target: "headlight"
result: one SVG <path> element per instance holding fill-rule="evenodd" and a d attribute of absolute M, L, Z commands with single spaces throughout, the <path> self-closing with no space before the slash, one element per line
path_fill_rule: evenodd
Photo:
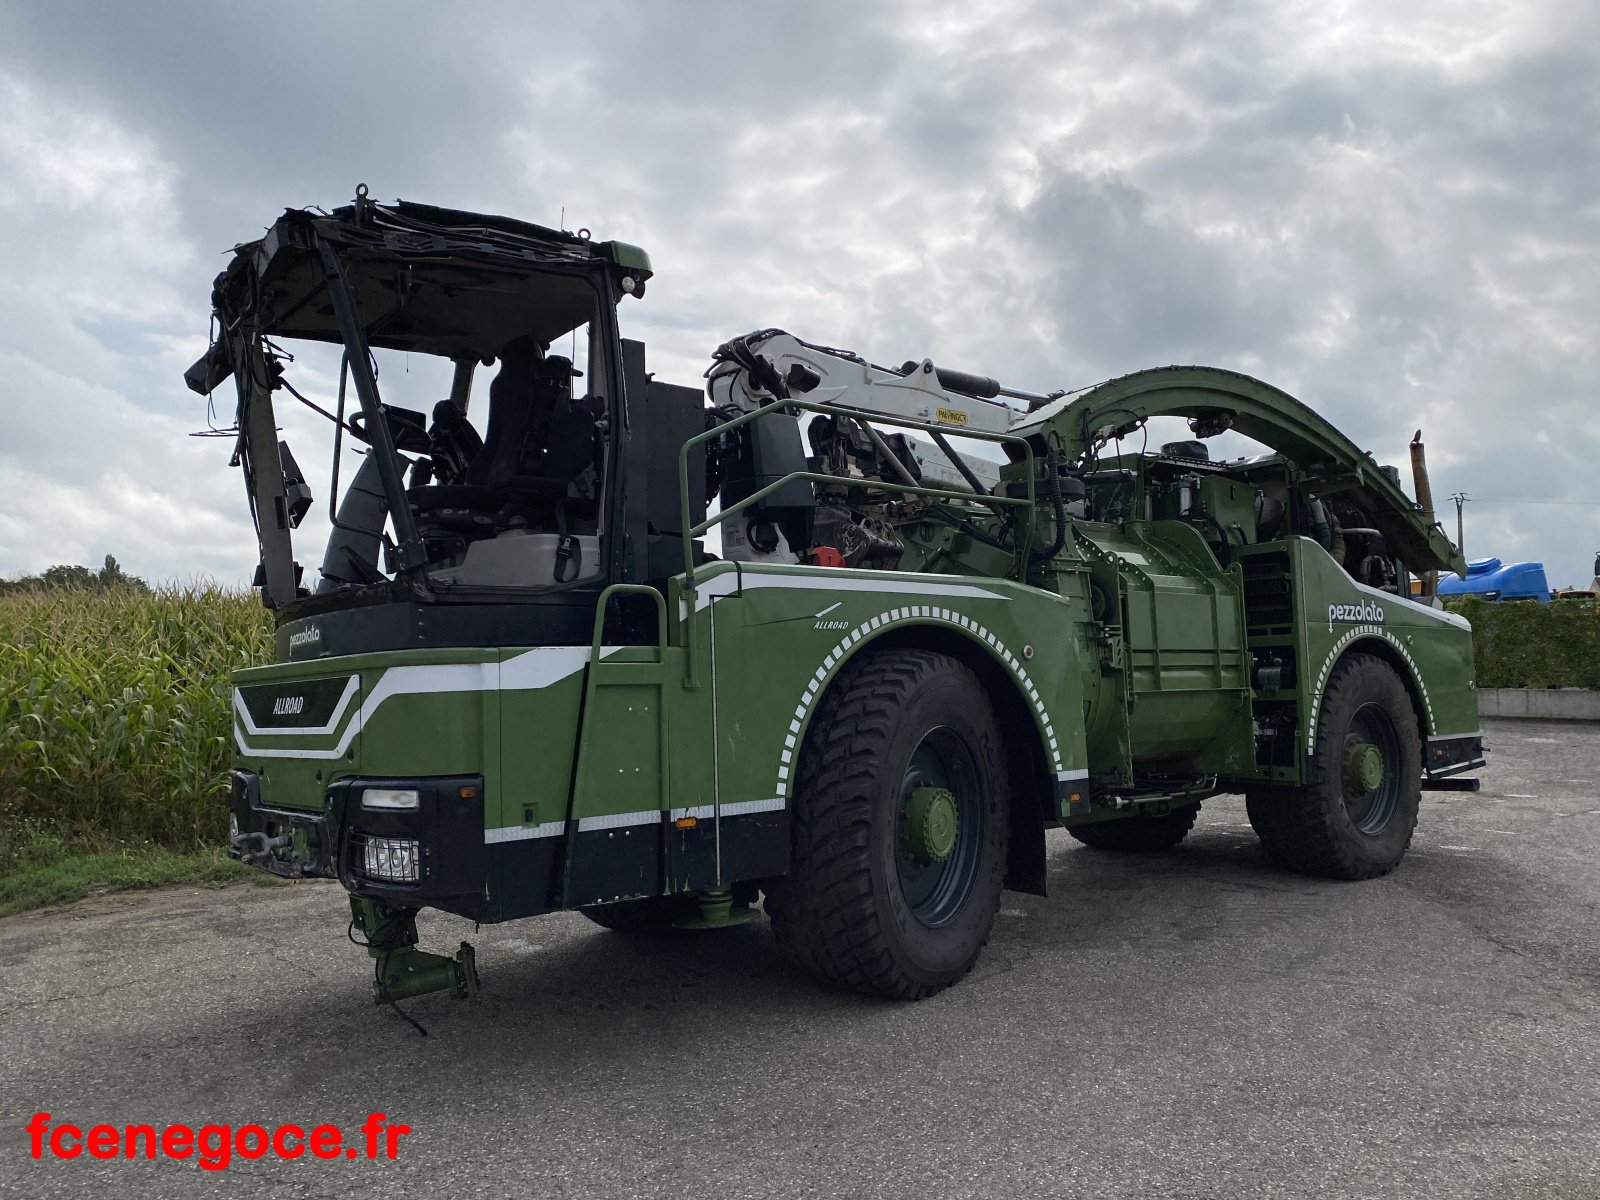
<path fill-rule="evenodd" d="M 417 810 L 420 805 L 419 791 L 412 789 L 397 789 L 369 788 L 362 791 L 361 803 L 363 808 L 371 810 Z"/>
<path fill-rule="evenodd" d="M 411 883 L 420 882 L 420 857 L 419 842 L 415 839 L 393 838 L 368 836 L 365 842 L 362 873 L 369 878 L 391 882 Z"/>

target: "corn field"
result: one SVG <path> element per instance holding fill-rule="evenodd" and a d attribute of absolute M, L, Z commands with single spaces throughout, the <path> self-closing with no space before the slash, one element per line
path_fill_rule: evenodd
<path fill-rule="evenodd" d="M 198 587 L 145 594 L 131 590 L 44 590 L 0 595 L 0 840 L 40 834 L 82 845 L 143 844 L 188 848 L 221 841 L 226 829 L 225 796 L 231 734 L 228 677 L 232 668 L 271 660 L 271 625 L 266 613 L 251 595 Z"/>

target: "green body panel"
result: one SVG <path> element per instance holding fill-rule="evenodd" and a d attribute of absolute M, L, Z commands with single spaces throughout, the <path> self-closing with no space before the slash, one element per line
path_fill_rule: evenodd
<path fill-rule="evenodd" d="M 1082 702 L 1083 639 L 1072 635 L 1075 604 L 1060 596 L 1005 580 L 972 581 L 948 576 L 884 572 L 722 564 L 701 573 L 696 590 L 695 636 L 707 638 L 716 663 L 707 688 L 714 694 L 717 732 L 714 757 L 717 795 L 721 804 L 790 797 L 799 747 L 815 712 L 816 700 L 852 658 L 885 637 L 920 645 L 958 646 L 992 664 L 1030 714 L 1029 726 L 1007 731 L 1038 746 L 1052 775 L 1081 777 L 1088 769 Z M 677 758 L 696 757 L 691 747 L 676 739 Z M 675 781 L 694 772 L 687 767 L 674 774 Z"/>
<path fill-rule="evenodd" d="M 244 689 L 358 675 L 361 688 L 325 733 L 248 732 L 236 704 L 235 735 L 239 764 L 260 775 L 262 803 L 274 808 L 321 808 L 326 787 L 344 778 L 482 775 L 491 804 L 485 816 L 490 826 L 513 821 L 497 804 L 509 800 L 501 784 L 503 731 L 510 730 L 510 765 L 527 784 L 529 797 L 541 810 L 562 811 L 570 784 L 570 752 L 581 691 L 582 651 L 563 648 L 575 673 L 561 683 L 538 691 L 501 691 L 501 662 L 527 655 L 525 650 L 423 650 L 364 654 L 236 671 L 235 686 Z M 564 768 L 550 745 L 536 747 L 515 732 L 542 725 L 560 731 L 564 716 L 569 754 Z"/>
<path fill-rule="evenodd" d="M 606 648 L 596 668 L 586 670 L 587 648 L 573 647 L 479 651 L 401 651 L 250 669 L 235 674 L 240 689 L 360 675 L 362 689 L 325 734 L 249 733 L 236 713 L 239 765 L 260 775 L 262 803 L 275 808 L 319 808 L 327 786 L 350 775 L 365 778 L 480 774 L 486 782 L 485 828 L 534 827 L 570 819 L 776 799 L 790 793 L 796 752 L 819 695 L 852 657 L 884 636 L 953 638 L 1003 671 L 1033 719 L 1018 735 L 1036 740 L 1053 772 L 1067 773 L 1088 768 L 1081 697 L 1082 638 L 1036 635 L 1072 623 L 1073 603 L 1038 589 L 998 580 L 977 585 L 946 576 L 791 568 L 735 569 L 730 563 L 702 574 L 688 636 L 696 643 L 705 679 L 690 688 L 686 646 Z"/>
<path fill-rule="evenodd" d="M 681 655 L 669 652 L 658 661 L 642 661 L 640 652 L 631 649 L 609 655 L 590 668 L 582 720 L 584 735 L 577 741 L 578 753 L 573 788 L 573 817 L 578 818 L 667 809 L 674 790 L 669 784 L 671 741 L 674 735 L 670 707 L 675 695 L 668 685 L 671 670 L 681 662 Z M 530 741 L 546 736 L 540 726 L 529 728 Z M 680 790 L 684 794 L 694 793 L 694 781 L 685 779 Z"/>
<path fill-rule="evenodd" d="M 582 676 L 573 674 L 541 689 L 500 693 L 501 721 L 498 768 L 492 781 L 486 775 L 485 827 L 492 829 L 528 827 L 565 820 L 577 746 L 582 692 Z"/>
<path fill-rule="evenodd" d="M 586 904 L 661 891 L 712 890 L 783 871 L 801 749 L 822 697 L 857 656 L 886 645 L 932 649 L 962 659 L 988 686 L 1013 758 L 1031 772 L 1030 820 L 1060 822 L 1112 819 L 1134 806 L 1179 804 L 1216 791 L 1308 783 L 1321 698 L 1337 662 L 1354 651 L 1382 655 L 1407 682 L 1425 738 L 1477 733 L 1470 630 L 1458 616 L 1357 582 L 1315 540 L 1294 534 L 1259 541 L 1256 486 L 1219 473 L 1196 480 L 1202 522 L 1175 500 L 1170 484 L 1149 489 L 1137 459 L 1116 468 L 1135 484 L 1115 520 L 1071 519 L 1052 558 L 1015 579 L 1015 556 L 945 524 L 907 522 L 902 570 L 883 571 L 712 561 L 667 582 L 659 645 L 410 650 L 318 659 L 239 672 L 235 722 L 240 764 L 267 810 L 335 811 L 328 789 L 341 781 L 482 778 L 482 848 L 541 848 L 527 912 L 545 903 Z M 338 710 L 264 728 L 269 705 L 322 704 L 345 687 Z M 482 912 L 493 913 L 489 889 L 513 887 L 530 866 L 505 861 L 485 873 Z M 1377 493 L 1391 482 L 1340 451 L 1317 469 L 1372 474 Z M 1220 395 L 1185 377 L 1184 405 L 1202 411 Z M 978 531 L 997 532 L 998 519 L 975 515 Z M 1118 380 L 1117 395 L 1132 401 L 1139 392 Z M 759 850 L 747 822 L 762 817 Z M 608 855 L 625 867 L 607 878 Z M 658 594 L 634 583 L 616 590 Z"/>
<path fill-rule="evenodd" d="M 1161 521 L 1118 526 L 1084 523 L 1078 529 L 1092 556 L 1115 570 L 1122 606 L 1114 614 L 1126 674 L 1128 762 L 1116 764 L 1124 778 L 1130 775 L 1133 763 L 1200 774 L 1232 774 L 1245 765 L 1249 744 L 1237 745 L 1239 733 L 1248 727 L 1248 659 L 1245 652 L 1241 584 L 1237 571 L 1221 571 L 1197 532 L 1185 523 Z"/>
<path fill-rule="evenodd" d="M 1435 569 L 1465 573 L 1465 561 L 1440 528 L 1413 520 L 1416 507 L 1395 482 L 1385 477 L 1372 459 L 1312 408 L 1277 388 L 1241 373 L 1206 367 L 1174 366 L 1137 372 L 1043 405 L 1012 429 L 1013 434 L 1046 438 L 1070 459 L 1088 455 L 1098 445 L 1154 415 L 1201 417 L 1224 412 L 1227 427 L 1280 452 L 1326 484 L 1343 483 L 1354 487 L 1374 509 L 1379 526 L 1415 570 Z"/>
<path fill-rule="evenodd" d="M 1049 575 L 1063 594 L 1010 581 L 926 574 L 715 564 L 700 573 L 693 593 L 677 586 L 676 646 L 607 648 L 593 667 L 586 647 L 395 652 L 251 669 L 236 676 L 240 688 L 358 675 L 361 684 L 332 728 L 321 734 L 253 733 L 236 724 L 241 766 L 260 774 L 262 803 L 277 808 L 317 809 L 328 786 L 344 777 L 483 776 L 486 831 L 527 830 L 648 811 L 684 813 L 791 801 L 799 750 L 820 696 L 854 657 L 886 638 L 987 660 L 1029 718 L 1005 729 L 1020 750 L 1037 749 L 1051 778 L 1065 785 L 1092 775 L 1101 787 L 1132 784 L 1135 772 L 1233 782 L 1302 780 L 1320 698 L 1334 664 L 1353 649 L 1381 653 L 1405 675 L 1430 736 L 1476 731 L 1469 631 L 1459 617 L 1355 584 L 1315 543 L 1301 537 L 1250 548 L 1239 557 L 1277 555 L 1291 578 L 1293 612 L 1280 626 L 1247 624 L 1239 564 L 1203 570 L 1209 551 L 1192 528 L 1178 522 L 1076 527 L 1076 562 Z M 1251 651 L 1277 645 L 1293 660 L 1296 686 L 1264 697 L 1293 706 L 1304 735 L 1293 761 L 1268 769 L 1253 760 Z M 1091 576 L 1113 577 L 1119 601 L 1104 623 L 1093 620 L 1085 594 Z"/>
<path fill-rule="evenodd" d="M 648 279 L 653 273 L 651 261 L 646 251 L 640 247 L 629 243 L 614 240 L 599 244 L 598 249 L 607 254 L 618 267 L 630 269 L 641 282 Z"/>
<path fill-rule="evenodd" d="M 236 689 L 356 677 L 360 682 L 326 732 L 299 733 L 288 729 L 249 731 L 236 702 L 235 737 L 240 763 L 261 775 L 263 802 L 282 808 L 321 808 L 326 786 L 348 776 L 494 774 L 498 771 L 499 693 L 481 684 L 496 665 L 484 651 L 432 650 L 357 655 L 247 669 L 234 674 Z M 476 688 L 419 692 L 404 689 L 459 681 L 477 676 Z"/>
<path fill-rule="evenodd" d="M 1314 729 L 1315 710 L 1332 669 L 1345 654 L 1358 650 L 1376 653 L 1394 663 L 1413 691 L 1427 734 L 1441 736 L 1476 732 L 1479 726 L 1469 623 L 1457 615 L 1400 596 L 1378 592 L 1355 583 L 1316 543 L 1299 537 L 1289 543 L 1299 611 L 1300 651 L 1303 656 L 1308 738 Z M 1362 611 L 1331 612 L 1334 608 Z"/>

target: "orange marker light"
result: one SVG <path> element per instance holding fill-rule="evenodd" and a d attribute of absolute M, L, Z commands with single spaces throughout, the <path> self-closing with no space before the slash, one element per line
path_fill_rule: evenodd
<path fill-rule="evenodd" d="M 675 819 L 674 826 L 679 829 L 685 830 L 695 828 L 698 823 L 698 818 L 691 816 L 686 816 Z"/>

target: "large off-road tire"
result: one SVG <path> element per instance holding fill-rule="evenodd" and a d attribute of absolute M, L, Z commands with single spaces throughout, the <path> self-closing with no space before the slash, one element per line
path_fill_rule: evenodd
<path fill-rule="evenodd" d="M 1268 853 L 1282 864 L 1309 874 L 1352 880 L 1376 877 L 1392 871 L 1404 857 L 1415 828 L 1420 802 L 1422 767 L 1422 740 L 1417 715 L 1405 685 L 1390 664 L 1372 655 L 1353 653 L 1336 665 L 1323 695 L 1312 754 L 1313 783 L 1300 789 L 1260 789 L 1247 794 L 1247 814 Z"/>
<path fill-rule="evenodd" d="M 918 1000 L 946 987 L 970 972 L 988 938 L 999 902 L 1005 868 L 1009 813 L 1008 775 L 1000 730 L 985 689 L 972 671 L 950 656 L 922 650 L 867 651 L 824 693 L 802 746 L 791 813 L 792 859 L 789 874 L 767 888 L 766 906 L 778 944 L 791 959 L 838 987 L 878 996 Z"/>
<path fill-rule="evenodd" d="M 1286 838 L 1282 831 L 1284 811 L 1293 801 L 1289 792 L 1262 787 L 1246 790 L 1245 797 L 1247 817 L 1269 857 L 1284 866 L 1294 867 L 1284 856 L 1282 849 L 1286 843 Z"/>
<path fill-rule="evenodd" d="M 577 910 L 595 923 L 607 929 L 627 934 L 647 934 L 664 933 L 672 930 L 674 921 L 693 917 L 698 911 L 695 896 L 683 895 L 649 897 L 584 907 Z"/>
<path fill-rule="evenodd" d="M 1160 816 L 1134 816 L 1077 826 L 1068 826 L 1068 832 L 1074 839 L 1094 849 L 1124 852 L 1158 852 L 1172 849 L 1184 840 L 1193 827 L 1201 807 L 1200 803 L 1196 802 L 1172 810 Z"/>

